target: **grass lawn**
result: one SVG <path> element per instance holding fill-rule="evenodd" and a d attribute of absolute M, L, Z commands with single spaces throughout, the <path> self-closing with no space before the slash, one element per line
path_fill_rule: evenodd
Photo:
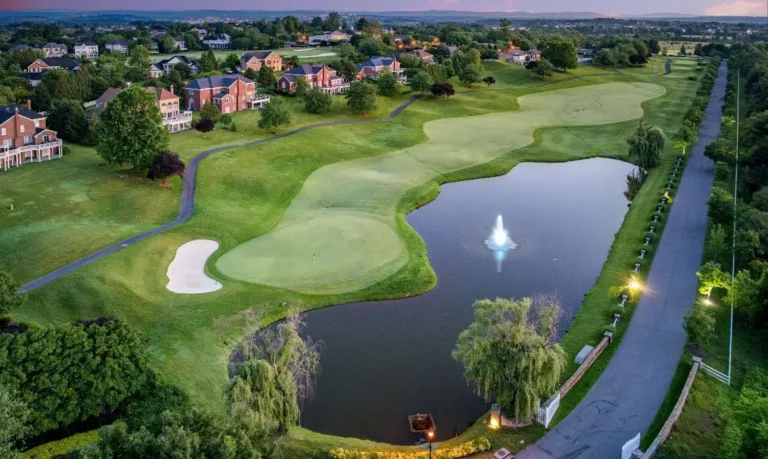
<path fill-rule="evenodd" d="M 222 411 L 220 392 L 226 381 L 226 363 L 231 347 L 242 337 L 244 321 L 241 312 L 251 309 L 262 311 L 265 325 L 285 315 L 290 307 L 309 309 L 345 302 L 398 297 L 426 291 L 436 282 L 421 238 L 405 223 L 406 212 L 435 198 L 440 183 L 504 174 L 521 161 L 563 161 L 598 156 L 626 158 L 625 140 L 634 127 L 642 105 L 647 120 L 664 128 L 670 136 L 676 131 L 698 84 L 687 80 L 694 68 L 676 64 L 674 74 L 663 77 L 663 61 L 656 59 L 647 68 L 626 70 L 624 76 L 588 67 L 569 75 L 556 75 L 559 83 L 545 86 L 527 76 L 521 67 L 497 62 L 486 67 L 500 83 L 492 90 L 463 91 L 450 100 L 421 99 L 390 122 L 315 129 L 272 143 L 229 150 L 205 159 L 199 171 L 196 212 L 188 224 L 141 242 L 91 264 L 32 293 L 26 305 L 14 314 L 20 319 L 46 324 L 64 323 L 84 318 L 114 315 L 140 328 L 149 341 L 153 367 L 166 379 L 185 388 L 196 401 Z M 361 188 L 376 185 L 377 171 L 363 170 L 361 163 L 384 167 L 404 151 L 433 162 L 438 169 L 411 179 L 409 169 L 398 169 L 410 179 L 407 185 L 386 184 L 381 190 L 366 189 L 355 202 L 356 187 L 340 181 L 347 209 L 357 203 L 361 211 L 370 213 L 371 199 L 388 190 L 385 200 L 377 204 L 382 223 L 395 230 L 407 252 L 406 261 L 392 276 L 359 290 L 322 296 L 224 278 L 217 268 L 222 255 L 254 238 L 280 228 L 298 203 L 307 203 L 306 212 L 323 205 L 303 198 L 301 192 L 327 173 L 367 173 L 372 179 L 357 183 Z M 625 283 L 674 153 L 671 148 L 664 153 L 664 166 L 653 171 L 629 211 L 595 287 L 590 291 L 562 344 L 571 357 L 585 344 L 595 344 L 616 303 L 614 288 Z M 179 245 L 197 238 L 216 239 L 222 248 L 208 261 L 207 274 L 225 283 L 223 290 L 207 295 L 175 295 L 165 289 L 165 271 Z M 302 457 L 324 445 L 378 449 L 381 445 L 317 434 L 296 428 L 285 442 L 295 452 L 288 457 Z M 537 428 L 489 433 L 480 422 L 454 442 L 485 434 L 495 445 L 518 450 L 541 435 L 545 429 Z M 473 124 L 484 119 L 497 128 L 474 138 L 477 148 L 451 153 L 455 145 L 445 143 L 465 123 Z M 638 98 L 628 91 L 613 95 L 621 104 L 614 105 L 606 99 L 598 110 L 595 83 L 652 83 L 636 86 L 651 91 Z M 591 386 L 616 346 L 612 346 L 562 404 L 560 413 L 567 413 Z M 173 139 L 174 149 L 187 157 L 211 146 L 198 146 L 197 132 Z M 254 129 L 243 116 L 237 119 L 238 133 L 213 131 L 217 142 L 236 142 L 241 130 Z M 596 126 L 570 125 L 579 113 Z M 433 156 L 429 140 L 433 138 L 443 155 Z M 610 120 L 599 114 L 606 107 L 616 107 Z M 518 107 L 530 112 L 531 121 L 519 119 Z M 645 100 L 660 95 L 655 85 L 663 85 L 667 91 L 665 97 Z M 330 200 L 325 207 L 338 207 Z"/>

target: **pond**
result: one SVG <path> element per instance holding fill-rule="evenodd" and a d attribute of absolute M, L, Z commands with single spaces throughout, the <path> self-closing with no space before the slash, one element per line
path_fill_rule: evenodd
<path fill-rule="evenodd" d="M 306 334 L 323 341 L 322 366 L 315 397 L 303 407 L 301 425 L 317 432 L 408 445 L 418 438 L 408 430 L 407 416 L 416 413 L 432 413 L 438 441 L 462 432 L 490 407 L 465 383 L 461 365 L 450 356 L 458 336 L 473 320 L 472 304 L 477 298 L 518 297 L 557 291 L 562 298 L 564 312 L 559 332 L 564 333 L 589 289 L 593 286 L 628 208 L 624 197 L 625 177 L 634 167 L 618 160 L 598 158 L 564 163 L 521 163 L 505 176 L 444 185 L 437 200 L 408 215 L 408 221 L 425 240 L 431 265 L 438 275 L 438 286 L 423 296 L 397 300 L 348 304 L 308 312 Z M 516 248 L 508 253 L 499 270 L 493 252 L 484 245 L 500 214 Z"/>

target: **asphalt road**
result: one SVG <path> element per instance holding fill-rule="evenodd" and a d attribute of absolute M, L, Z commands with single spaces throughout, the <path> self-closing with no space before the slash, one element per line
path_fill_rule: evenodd
<path fill-rule="evenodd" d="M 697 278 L 695 274 L 701 263 L 707 227 L 707 202 L 713 182 L 713 162 L 704 155 L 704 148 L 719 135 L 723 103 L 720 99 L 725 95 L 727 71 L 724 63 L 720 69 L 700 131 L 682 178 L 640 300 L 626 334 L 611 361 L 594 386 L 576 409 L 536 443 L 517 455 L 517 459 L 566 458 L 620 458 L 622 445 L 639 433 L 645 434 L 665 398 L 684 349 L 686 338 L 682 325 L 683 313 L 694 303 L 697 293 Z"/>

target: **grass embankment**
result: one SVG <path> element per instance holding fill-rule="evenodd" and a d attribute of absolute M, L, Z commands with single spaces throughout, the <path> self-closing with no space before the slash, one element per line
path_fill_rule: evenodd
<path fill-rule="evenodd" d="M 533 93 L 614 81 L 636 81 L 663 84 L 669 92 L 665 97 L 644 103 L 647 119 L 671 133 L 675 130 L 697 84 L 686 79 L 691 72 L 686 61 L 670 76 L 662 76 L 663 65 L 597 77 L 582 76 L 590 69 L 580 70 L 581 78 L 545 87 L 533 87 L 538 82 L 525 78 L 522 68 L 495 63 L 494 67 L 515 76 L 500 80 L 499 89 L 460 94 L 448 101 L 420 100 L 391 122 L 324 129 L 303 133 L 277 142 L 223 152 L 206 160 L 200 169 L 197 210 L 191 221 L 177 229 L 142 242 L 96 262 L 31 294 L 29 303 L 16 314 L 18 318 L 46 324 L 65 323 L 81 318 L 115 315 L 139 327 L 150 341 L 153 366 L 168 380 L 185 388 L 195 400 L 221 410 L 219 394 L 226 379 L 226 360 L 232 345 L 242 337 L 244 320 L 238 313 L 253 307 L 264 313 L 263 324 L 284 316 L 290 305 L 308 309 L 346 302 L 396 297 L 426 290 L 435 281 L 421 239 L 405 222 L 405 212 L 436 197 L 439 183 L 502 174 L 521 161 L 563 161 L 599 156 L 626 158 L 625 139 L 636 125 L 633 121 L 602 126 L 538 129 L 533 145 L 505 154 L 490 163 L 439 176 L 407 193 L 398 204 L 398 229 L 410 253 L 408 263 L 389 279 L 356 292 L 341 295 L 315 296 L 228 280 L 224 289 L 211 295 L 179 296 L 165 290 L 165 270 L 178 246 L 194 238 L 216 238 L 223 247 L 219 254 L 273 228 L 312 172 L 327 164 L 373 156 L 405 148 L 427 140 L 422 127 L 428 120 L 508 111 L 516 107 L 517 97 Z M 649 214 L 640 203 L 657 201 L 659 187 L 666 173 L 658 169 L 636 199 L 622 227 L 604 269 L 563 343 L 570 355 L 598 337 L 616 302 L 611 290 L 626 281 Z M 347 448 L 380 447 L 374 444 L 312 433 L 295 428 L 287 442 L 298 451 L 309 451 L 327 444 Z M 483 434 L 495 444 L 520 449 L 520 440 L 533 441 L 545 430 L 540 428 L 489 433 L 480 422 L 460 437 L 459 442 Z M 585 385 L 598 374 L 605 357 L 586 376 Z M 215 256 L 208 265 L 210 275 L 214 275 Z M 667 151 L 665 167 L 674 154 Z M 575 394 L 588 389 L 577 386 Z"/>

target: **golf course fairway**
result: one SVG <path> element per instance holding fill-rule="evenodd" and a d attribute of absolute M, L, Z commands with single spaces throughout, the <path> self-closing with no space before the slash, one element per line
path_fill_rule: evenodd
<path fill-rule="evenodd" d="M 396 207 L 407 191 L 444 174 L 488 162 L 507 152 L 533 144 L 535 130 L 548 127 L 604 125 L 638 119 L 643 116 L 642 102 L 665 95 L 664 86 L 646 83 L 608 83 L 528 95 L 519 98 L 519 110 L 478 116 L 442 119 L 428 122 L 423 126 L 429 141 L 408 148 L 373 157 L 331 164 L 312 173 L 277 225 L 268 233 L 239 245 L 219 258 L 215 265 L 220 274 L 236 280 L 289 289 L 308 294 L 337 294 L 359 290 L 387 278 L 407 263 L 408 252 L 396 229 Z"/>

